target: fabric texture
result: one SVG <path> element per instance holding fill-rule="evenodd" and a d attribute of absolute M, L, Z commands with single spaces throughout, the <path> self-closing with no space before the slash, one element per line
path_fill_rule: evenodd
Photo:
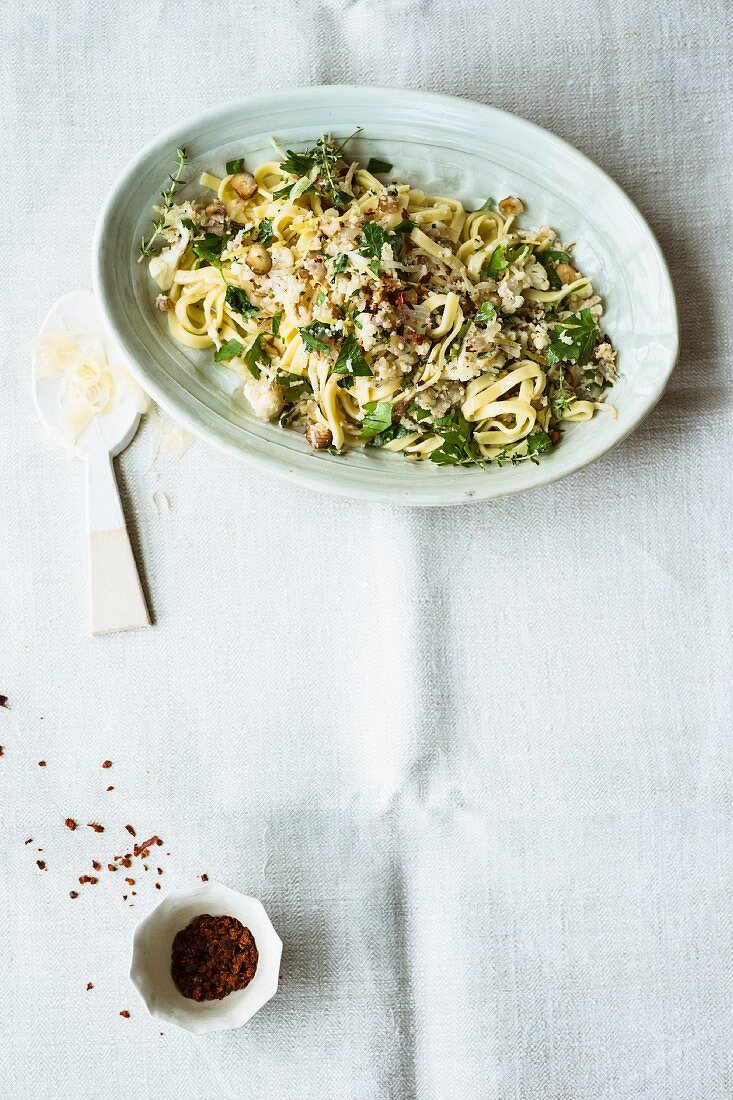
<path fill-rule="evenodd" d="M 0 712 L 0 886 L 2 1023 L 0 1094 L 9 1098 L 198 1097 L 466 1100 L 723 1100 L 733 1095 L 733 778 L 731 652 L 730 226 L 733 222 L 731 9 L 722 2 L 520 1 L 510 7 L 469 0 L 257 0 L 245 6 L 176 0 L 124 3 L 41 0 L 31 15 L 18 5 L 5 12 L 0 87 L 6 149 L 4 262 L 1 267 L 4 429 L 0 435 L 0 688 L 11 708 Z M 182 117 L 254 90 L 338 82 L 402 85 L 455 93 L 511 110 L 554 131 L 594 159 L 630 193 L 658 235 L 675 277 L 683 335 L 682 356 L 665 398 L 629 441 L 588 469 L 545 490 L 485 505 L 421 512 L 329 499 L 271 479 L 197 442 L 182 459 L 149 462 L 150 426 L 116 463 L 128 520 L 157 625 L 137 633 L 91 638 L 86 624 L 83 472 L 43 437 L 30 398 L 28 354 L 17 351 L 61 292 L 88 285 L 92 230 L 104 196 L 127 161 L 145 142 Z M 94 860 L 126 850 L 125 823 L 165 839 L 163 888 L 194 884 L 200 873 L 261 898 L 285 944 L 280 992 L 244 1029 L 195 1039 L 149 1018 L 126 977 L 132 928 L 162 894 L 139 868 L 135 896 L 123 902 L 119 876 L 104 871 L 97 886 L 76 884 Z"/>

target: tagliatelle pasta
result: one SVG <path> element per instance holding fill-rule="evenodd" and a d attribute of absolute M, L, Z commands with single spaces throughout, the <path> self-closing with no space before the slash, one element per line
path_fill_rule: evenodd
<path fill-rule="evenodd" d="M 345 147 L 324 136 L 312 148 L 248 169 L 242 160 L 230 162 L 224 174 L 202 173 L 200 199 L 173 202 L 186 156 L 179 150 L 179 168 L 162 200 L 152 240 L 160 238 L 165 246 L 154 256 L 151 241 L 142 243 L 174 340 L 191 349 L 212 349 L 213 359 L 234 373 L 254 414 L 303 432 L 313 448 L 383 447 L 410 459 L 457 465 L 535 459 L 559 442 L 562 423 L 591 419 L 616 374 L 615 351 L 600 331 L 601 301 L 549 227 L 527 230 L 516 224 L 524 204 L 512 195 L 469 212 L 456 197 L 428 195 L 404 182 L 385 182 L 393 166 L 371 160 L 366 167 L 348 158 Z"/>

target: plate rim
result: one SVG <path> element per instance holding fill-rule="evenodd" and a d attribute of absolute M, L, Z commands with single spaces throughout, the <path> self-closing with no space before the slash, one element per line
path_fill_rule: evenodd
<path fill-rule="evenodd" d="M 648 417 L 663 396 L 679 358 L 680 344 L 679 315 L 673 281 L 660 242 L 637 206 L 620 185 L 593 160 L 569 142 L 536 123 L 510 111 L 464 97 L 414 88 L 379 85 L 321 84 L 280 89 L 235 99 L 182 119 L 147 142 L 126 165 L 105 198 L 96 222 L 92 247 L 92 282 L 97 303 L 105 324 L 124 351 L 130 372 L 159 406 L 197 438 L 254 467 L 308 489 L 344 498 L 421 507 L 442 507 L 484 502 L 545 487 L 590 466 L 623 442 Z M 583 457 L 557 471 L 540 463 L 532 485 L 512 485 L 511 480 L 481 483 L 458 490 L 449 483 L 419 486 L 431 499 L 413 496 L 410 489 L 390 488 L 388 481 L 378 487 L 352 480 L 314 465 L 313 470 L 299 469 L 276 455 L 270 457 L 218 436 L 167 393 L 139 365 L 122 328 L 107 305 L 104 289 L 103 242 L 116 205 L 138 168 L 167 143 L 180 140 L 180 130 L 200 130 L 224 114 L 252 111 L 259 102 L 270 104 L 291 100 L 294 95 L 335 96 L 342 94 L 403 94 L 439 105 L 501 117 L 550 139 L 601 177 L 605 183 L 637 218 L 653 248 L 670 306 L 670 346 L 668 360 L 645 403 L 631 415 L 616 438 L 589 457 Z"/>

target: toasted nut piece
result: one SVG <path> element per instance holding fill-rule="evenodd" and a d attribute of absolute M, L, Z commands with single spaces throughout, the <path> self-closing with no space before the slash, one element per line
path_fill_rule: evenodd
<path fill-rule="evenodd" d="M 246 200 L 252 197 L 258 189 L 258 184 L 253 174 L 248 172 L 234 174 L 230 181 L 231 187 L 239 197 Z"/>
<path fill-rule="evenodd" d="M 487 295 L 487 299 L 489 303 L 498 308 L 502 305 L 502 300 L 499 294 L 495 292 L 491 292 Z"/>
<path fill-rule="evenodd" d="M 579 273 L 570 265 L 566 263 L 559 263 L 554 266 L 558 277 L 564 285 L 572 283 L 579 277 Z"/>
<path fill-rule="evenodd" d="M 246 257 L 246 263 L 252 271 L 258 274 L 264 274 L 270 271 L 272 264 L 272 259 L 266 248 L 259 242 L 252 245 L 248 251 Z"/>
<path fill-rule="evenodd" d="M 217 200 L 207 205 L 204 212 L 207 218 L 218 217 L 224 216 L 226 212 L 225 206 L 222 202 Z"/>
<path fill-rule="evenodd" d="M 155 304 L 158 309 L 162 311 L 169 311 L 174 308 L 174 302 L 168 295 L 160 294 L 155 298 Z"/>
<path fill-rule="evenodd" d="M 498 208 L 502 216 L 507 217 L 520 214 L 524 212 L 524 204 L 519 198 L 512 196 L 507 196 L 498 203 Z"/>
<path fill-rule="evenodd" d="M 317 450 L 326 449 L 332 444 L 332 432 L 327 428 L 318 424 L 311 424 L 305 432 L 305 437 L 312 448 Z"/>

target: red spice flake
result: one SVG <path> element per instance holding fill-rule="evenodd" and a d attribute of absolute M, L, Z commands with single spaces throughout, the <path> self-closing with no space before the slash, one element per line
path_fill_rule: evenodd
<path fill-rule="evenodd" d="M 123 896 L 122 894 L 122 899 L 125 901 L 129 900 L 128 899 L 128 895 L 124 894 Z"/>
<path fill-rule="evenodd" d="M 159 866 L 156 868 L 157 870 L 158 875 L 162 875 L 163 873 L 163 869 Z"/>
<path fill-rule="evenodd" d="M 0 708 L 8 709 L 8 696 L 0 694 Z"/>
<path fill-rule="evenodd" d="M 44 760 L 40 760 L 39 762 L 38 760 L 38 766 L 41 767 L 46 767 L 48 763 Z"/>
<path fill-rule="evenodd" d="M 86 875 L 79 876 L 78 880 L 80 884 L 90 883 L 91 884 L 98 884 L 98 877 L 91 876 L 84 874 Z"/>
<path fill-rule="evenodd" d="M 69 891 L 69 895 L 71 899 L 75 899 L 79 896 L 77 891 L 73 890 Z"/>
<path fill-rule="evenodd" d="M 109 872 L 116 872 L 118 869 L 116 865 L 112 863 L 111 863 L 107 865 L 107 868 Z"/>
<path fill-rule="evenodd" d="M 5 751 L 3 746 L 1 744 L 0 746 L 0 757 L 4 756 Z"/>
<path fill-rule="evenodd" d="M 27 845 L 33 842 L 33 838 L 31 837 L 30 837 L 24 841 L 24 844 Z"/>
<path fill-rule="evenodd" d="M 171 975 L 176 986 L 183 996 L 199 1001 L 221 1000 L 233 991 L 245 988 L 255 975 L 259 955 L 252 932 L 235 917 L 203 914 L 194 919 L 174 937 L 171 956 Z"/>
<path fill-rule="evenodd" d="M 111 767 L 112 765 L 112 761 L 110 760 L 104 760 L 101 765 L 103 769 L 107 769 Z"/>
<path fill-rule="evenodd" d="M 147 858 L 149 854 L 149 849 L 154 845 L 161 846 L 163 842 L 160 838 L 154 835 L 148 839 L 136 845 L 133 850 L 135 857 L 143 856 L 143 858 Z"/>
<path fill-rule="evenodd" d="M 155 888 L 159 890 L 161 889 L 161 884 L 157 882 L 155 884 Z"/>
<path fill-rule="evenodd" d="M 111 785 L 106 788 L 107 793 L 113 790 L 114 790 L 114 786 Z"/>
<path fill-rule="evenodd" d="M 87 823 L 89 828 L 91 828 L 96 833 L 100 833 L 104 832 L 104 826 L 96 822 Z"/>
<path fill-rule="evenodd" d="M 132 860 L 129 855 L 126 855 L 120 859 L 121 865 L 126 868 L 128 868 L 131 866 Z"/>
<path fill-rule="evenodd" d="M 64 823 L 69 830 L 74 831 L 77 829 L 77 823 L 74 819 L 70 818 L 66 818 Z"/>
<path fill-rule="evenodd" d="M 208 882 L 208 875 L 206 873 L 199 875 L 200 879 L 204 882 Z"/>
<path fill-rule="evenodd" d="M 95 860 L 92 861 L 92 866 L 94 870 L 99 871 L 102 869 L 102 864 L 99 862 Z"/>
<path fill-rule="evenodd" d="M 46 869 L 46 865 L 45 861 L 39 860 L 37 860 L 36 863 L 40 870 L 44 870 Z"/>
<path fill-rule="evenodd" d="M 126 1019 L 130 1018 L 130 1014 L 128 1010 L 121 1010 L 119 1014 L 122 1017 Z"/>
<path fill-rule="evenodd" d="M 86 988 L 87 991 L 92 990 L 94 987 L 92 982 L 88 982 Z"/>
<path fill-rule="evenodd" d="M 132 878 L 125 878 L 125 882 L 129 885 L 131 885 L 131 886 L 135 884 L 135 880 Z"/>
<path fill-rule="evenodd" d="M 129 833 L 134 837 L 136 836 L 136 832 L 132 825 L 126 823 L 125 827 L 128 832 Z"/>

